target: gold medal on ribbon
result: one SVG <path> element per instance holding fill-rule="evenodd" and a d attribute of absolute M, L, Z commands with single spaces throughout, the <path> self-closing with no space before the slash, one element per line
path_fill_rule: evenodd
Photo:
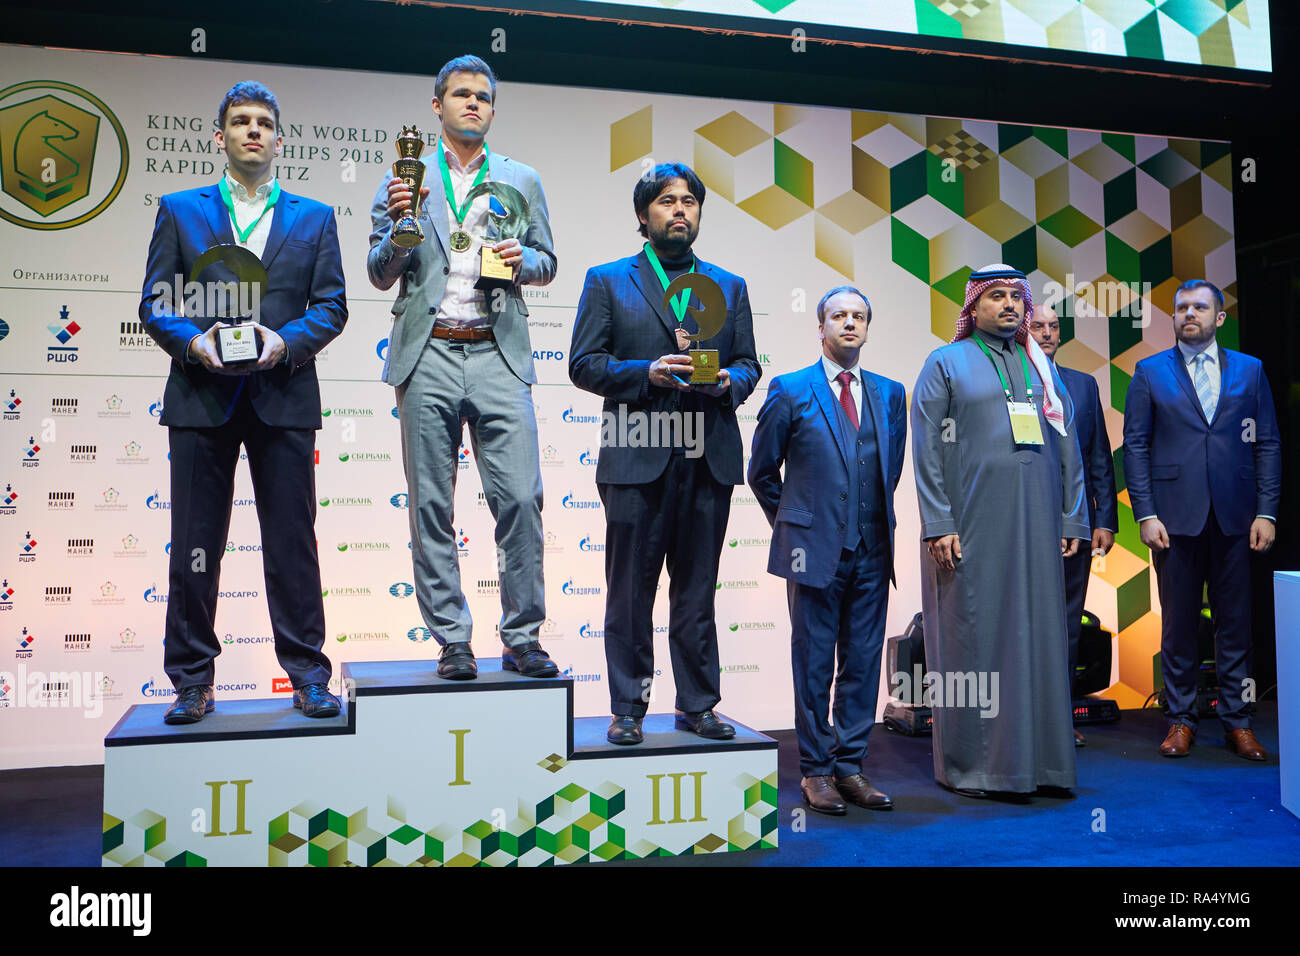
<path fill-rule="evenodd" d="M 464 252 L 468 250 L 472 244 L 472 240 L 469 234 L 463 231 L 459 230 L 451 234 L 450 241 L 451 249 L 456 252 Z"/>

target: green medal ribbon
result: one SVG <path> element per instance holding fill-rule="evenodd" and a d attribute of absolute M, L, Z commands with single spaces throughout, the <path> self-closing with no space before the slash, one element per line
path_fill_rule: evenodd
<path fill-rule="evenodd" d="M 459 226 L 463 227 L 463 223 L 469 209 L 470 202 L 468 201 L 458 206 L 455 200 L 452 182 L 443 144 L 440 137 L 438 145 L 438 160 L 446 198 Z M 471 185 L 471 190 L 485 180 L 488 170 L 490 159 L 488 147 L 484 142 L 484 161 L 476 178 Z"/>
<path fill-rule="evenodd" d="M 233 200 L 227 180 L 223 178 L 219 183 L 219 190 L 229 215 L 233 229 L 241 244 L 247 244 L 249 238 L 260 222 L 275 205 L 281 192 L 278 180 L 274 182 L 268 195 L 266 204 L 261 214 L 245 229 L 241 229 L 237 222 L 234 210 Z"/>
<path fill-rule="evenodd" d="M 972 336 L 981 350 L 989 359 L 998 375 L 1009 402 L 1014 402 L 1014 398 L 1011 392 L 1008 381 L 1000 365 L 995 361 L 989 349 L 977 334 Z M 1027 357 L 1025 351 L 1018 351 L 1013 338 L 1011 347 L 1013 352 L 1020 355 L 1024 376 L 1028 400 L 1031 404 L 1033 400 L 1033 393 Z"/>
<path fill-rule="evenodd" d="M 669 288 L 670 283 L 656 253 L 651 245 L 647 242 L 644 246 L 644 251 L 665 292 Z M 669 301 L 680 325 L 684 320 L 691 290 L 687 288 L 682 290 L 679 295 Z M 692 263 L 688 272 L 693 274 L 696 270 L 696 264 L 693 256 Z"/>

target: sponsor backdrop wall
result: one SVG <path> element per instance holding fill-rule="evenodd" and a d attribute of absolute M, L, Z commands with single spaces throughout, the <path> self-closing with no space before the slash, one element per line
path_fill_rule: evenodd
<path fill-rule="evenodd" d="M 405 490 L 392 389 L 378 381 L 390 326 L 391 295 L 374 291 L 365 276 L 370 203 L 403 123 L 433 129 L 431 78 L 7 47 L 0 68 L 0 390 L 0 768 L 102 761 L 102 736 L 128 706 L 172 696 L 161 666 L 170 509 L 166 432 L 157 424 L 168 361 L 137 324 L 144 260 L 160 194 L 216 181 L 224 169 L 210 132 L 220 95 L 238 79 L 260 78 L 280 97 L 286 137 L 278 172 L 284 187 L 336 206 L 351 312 L 345 332 L 317 358 L 326 419 L 318 438 L 317 523 L 332 660 L 434 658 L 437 650 L 413 599 Z M 605 715 L 603 518 L 594 484 L 600 401 L 567 381 L 571 327 L 586 267 L 638 250 L 630 192 L 651 161 L 686 160 L 709 186 L 697 252 L 748 279 L 764 381 L 739 414 L 747 444 L 770 378 L 818 358 L 814 304 L 829 286 L 856 282 L 875 307 L 864 364 L 911 387 L 927 353 L 951 335 L 968 268 L 1003 259 L 1029 270 L 1039 297 L 1056 289 L 1065 333 L 1062 361 L 1098 376 L 1112 444 L 1120 441 L 1124 390 L 1136 360 L 1173 343 L 1167 311 L 1177 282 L 1206 273 L 1236 299 L 1228 148 L 1222 144 L 923 116 L 503 83 L 490 146 L 536 166 L 546 188 L 560 267 L 554 283 L 526 291 L 539 383 L 535 389 L 545 493 L 547 616 L 540 638 L 575 684 L 578 715 Z M 724 713 L 760 729 L 791 726 L 785 583 L 765 574 L 769 529 L 748 488 L 735 491 L 717 595 Z M 251 485 L 241 467 L 221 580 L 217 698 L 288 696 L 273 655 Z M 1112 693 L 1130 707 L 1150 694 L 1158 634 L 1153 575 L 1126 506 L 1119 545 L 1093 578 L 1089 605 L 1118 636 Z M 478 655 L 495 655 L 499 599 L 492 525 L 468 442 L 461 450 L 456 524 Z M 891 595 L 888 634 L 899 633 L 919 607 L 918 522 L 910 463 L 898 493 L 898 590 Z M 665 586 L 655 607 L 657 679 L 652 710 L 671 710 Z"/>

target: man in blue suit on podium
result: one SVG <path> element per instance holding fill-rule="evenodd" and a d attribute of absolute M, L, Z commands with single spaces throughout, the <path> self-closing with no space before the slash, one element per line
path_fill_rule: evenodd
<path fill-rule="evenodd" d="M 1252 733 L 1249 703 L 1253 700 L 1249 552 L 1267 552 L 1274 540 L 1281 481 L 1280 443 L 1271 393 L 1259 359 L 1217 345 L 1215 334 L 1226 318 L 1221 290 L 1202 278 L 1182 284 L 1175 293 L 1173 319 L 1176 347 L 1138 362 L 1125 399 L 1124 467 L 1134 515 L 1140 524 L 1141 541 L 1152 550 L 1162 612 L 1161 665 L 1171 726 L 1160 750 L 1166 757 L 1186 757 L 1197 730 L 1197 622 L 1205 583 L 1215 623 L 1215 655 L 1219 690 L 1217 708 L 1229 748 L 1243 758 L 1262 762 L 1268 754 Z"/>
<path fill-rule="evenodd" d="M 1029 331 L 1052 362 L 1069 394 L 1075 409 L 1074 425 L 1084 464 L 1084 488 L 1088 506 L 1091 531 L 1091 549 L 1079 548 L 1076 553 L 1064 558 L 1067 633 L 1069 641 L 1068 656 L 1072 695 L 1084 607 L 1093 556 L 1108 554 L 1113 546 L 1117 522 L 1117 498 L 1114 479 L 1113 459 L 1097 382 L 1093 376 L 1056 363 L 1056 353 L 1060 345 L 1060 319 L 1049 304 L 1034 305 Z M 1086 741 L 1077 728 L 1074 732 L 1075 746 L 1084 746 Z"/>
<path fill-rule="evenodd" d="M 874 787 L 861 770 L 875 716 L 889 584 L 893 579 L 894 493 L 902 471 L 906 439 L 906 399 L 902 384 L 859 368 L 860 351 L 865 343 L 872 309 L 864 294 L 848 285 L 829 290 L 816 307 L 823 357 L 807 369 L 774 378 L 758 417 L 747 480 L 773 529 L 768 572 L 786 579 L 791 620 L 795 713 L 804 800 L 815 811 L 838 815 L 846 813 L 845 799 L 870 810 L 892 809 L 892 799 Z M 832 674 L 835 679 L 834 728 L 828 723 Z"/>
<path fill-rule="evenodd" d="M 140 318 L 148 332 L 172 358 L 160 423 L 168 427 L 172 494 L 171 545 L 164 665 L 178 696 L 165 715 L 166 723 L 193 723 L 214 709 L 214 660 L 221 648 L 213 628 L 240 446 L 246 448 L 262 535 L 262 556 L 276 655 L 294 686 L 293 703 L 311 718 L 338 715 L 341 702 L 327 690 L 332 665 L 324 653 L 325 627 L 315 532 L 315 431 L 321 427 L 320 398 L 314 356 L 341 332 L 348 316 L 335 219 L 330 206 L 282 190 L 273 170 L 282 145 L 279 109 L 274 94 L 258 82 L 234 85 L 219 105 L 215 141 L 227 158 L 227 175 L 219 184 L 162 196 L 149 251 Z M 195 262 L 212 246 L 240 246 L 261 259 L 268 281 L 254 324 L 262 344 L 255 364 L 236 368 L 223 363 L 217 345 L 218 319 L 184 288 Z"/>

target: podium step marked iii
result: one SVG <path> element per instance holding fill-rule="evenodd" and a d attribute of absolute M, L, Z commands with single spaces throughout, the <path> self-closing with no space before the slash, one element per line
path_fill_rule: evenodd
<path fill-rule="evenodd" d="M 528 679 L 501 670 L 499 659 L 479 659 L 479 680 L 458 683 L 439 679 L 432 660 L 343 664 L 342 680 L 353 696 L 337 719 L 307 720 L 286 699 L 217 701 L 216 711 L 194 726 L 167 726 L 162 720 L 166 704 L 135 705 L 105 737 L 103 865 L 531 866 L 750 850 L 777 847 L 777 741 L 740 725 L 731 741 L 710 741 L 674 729 L 672 715 L 648 715 L 644 744 L 617 748 L 603 739 L 608 718 L 573 719 L 573 684 L 568 679 Z"/>

